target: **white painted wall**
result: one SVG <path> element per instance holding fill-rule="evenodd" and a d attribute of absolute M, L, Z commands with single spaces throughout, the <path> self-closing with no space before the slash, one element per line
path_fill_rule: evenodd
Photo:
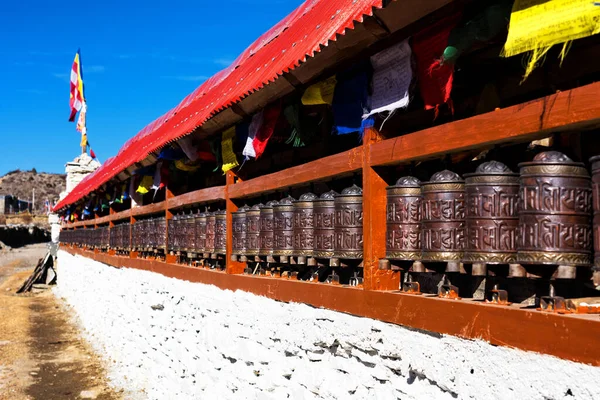
<path fill-rule="evenodd" d="M 389 324 L 298 304 L 287 304 L 239 291 L 224 291 L 213 286 L 186 282 L 143 271 L 113 268 L 82 257 L 59 251 L 59 285 L 54 292 L 73 308 L 89 340 L 106 361 L 114 385 L 128 390 L 127 398 L 172 399 L 416 399 L 600 399 L 600 368 L 575 363 L 548 356 L 447 336 L 420 332 Z M 163 305 L 163 310 L 152 310 L 152 305 Z"/>

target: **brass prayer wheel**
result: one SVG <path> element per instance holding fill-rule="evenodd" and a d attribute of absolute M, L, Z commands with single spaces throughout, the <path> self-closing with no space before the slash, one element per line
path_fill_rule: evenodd
<path fill-rule="evenodd" d="M 176 215 L 175 215 L 170 219 L 168 221 L 168 251 L 175 251 L 176 235 Z"/>
<path fill-rule="evenodd" d="M 334 197 L 339 194 L 332 190 L 322 194 L 318 199 L 314 200 L 314 257 L 321 258 L 330 258 L 334 256 L 335 230 L 335 210 Z"/>
<path fill-rule="evenodd" d="M 226 210 L 219 210 L 214 213 L 214 215 L 211 222 L 211 216 L 207 217 L 207 248 L 210 242 L 212 246 L 213 253 L 221 255 L 226 255 L 227 226 L 226 221 Z M 211 233 L 211 229 L 212 231 L 212 236 Z"/>
<path fill-rule="evenodd" d="M 517 248 L 517 258 L 519 263 L 528 264 L 549 264 L 561 266 L 587 266 L 591 264 L 592 236 L 591 214 L 592 210 L 592 188 L 590 176 L 582 163 L 574 162 L 564 154 L 554 151 L 548 151 L 537 154 L 532 161 L 519 164 L 520 170 L 519 221 L 519 234 Z M 558 278 L 575 278 L 575 269 L 571 268 L 568 272 L 559 272 Z"/>
<path fill-rule="evenodd" d="M 244 254 L 250 256 L 259 256 L 259 247 L 260 225 L 260 211 L 263 204 L 256 204 L 249 209 L 246 213 L 246 249 Z"/>
<path fill-rule="evenodd" d="M 268 202 L 260 208 L 260 215 L 259 228 L 260 232 L 259 239 L 259 255 L 264 256 L 273 256 L 274 243 L 273 220 L 273 206 L 279 203 L 273 200 Z"/>
<path fill-rule="evenodd" d="M 592 176 L 593 204 L 593 238 L 594 260 L 594 267 L 600 267 L 600 156 L 595 156 L 590 159 Z"/>
<path fill-rule="evenodd" d="M 232 255 L 244 255 L 246 251 L 247 247 L 247 227 L 246 214 L 250 207 L 245 204 L 232 214 Z"/>
<path fill-rule="evenodd" d="M 406 176 L 397 180 L 396 184 L 387 188 L 386 249 L 386 258 L 394 260 L 404 260 L 411 261 L 420 260 L 421 256 L 421 210 L 422 196 L 421 183 L 417 178 L 410 176 Z"/>
<path fill-rule="evenodd" d="M 422 205 L 422 222 L 421 226 L 422 236 L 422 261 L 448 262 L 447 272 L 457 272 L 460 268 L 459 263 L 462 259 L 465 245 L 465 183 L 459 175 L 449 170 L 443 170 L 432 175 L 430 181 L 422 183 L 423 200 Z"/>
<path fill-rule="evenodd" d="M 215 253 L 216 247 L 215 249 L 216 243 L 216 212 L 206 212 L 206 236 L 205 249 L 205 253 Z"/>
<path fill-rule="evenodd" d="M 184 249 L 188 252 L 195 252 L 196 231 L 195 226 L 195 218 L 194 214 L 190 210 L 190 214 L 185 215 L 184 219 L 185 227 L 185 236 Z"/>
<path fill-rule="evenodd" d="M 206 248 L 206 236 L 207 214 L 204 212 L 200 212 L 195 216 L 195 220 L 196 242 L 195 251 L 199 253 L 204 253 Z"/>
<path fill-rule="evenodd" d="M 155 220 L 155 240 L 154 247 L 158 249 L 166 249 L 166 219 L 163 215 L 163 217 L 157 217 Z"/>
<path fill-rule="evenodd" d="M 362 189 L 354 184 L 350 187 L 343 189 L 340 194 L 334 196 L 335 218 L 335 230 L 334 257 L 340 259 L 363 259 L 363 219 L 362 196 Z"/>
<path fill-rule="evenodd" d="M 294 240 L 294 256 L 298 256 L 298 264 L 306 264 L 306 256 L 311 257 L 314 253 L 314 201 L 319 197 L 314 194 L 309 192 L 301 195 L 299 199 L 293 202 L 294 218 L 293 228 Z"/>
<path fill-rule="evenodd" d="M 287 262 L 287 257 L 293 255 L 293 227 L 294 211 L 293 202 L 295 199 L 290 196 L 280 200 L 277 204 L 273 206 L 273 221 L 274 243 L 273 256 L 280 256 L 281 262 Z"/>
<path fill-rule="evenodd" d="M 489 161 L 478 166 L 475 173 L 465 174 L 466 202 L 466 223 L 467 239 L 463 261 L 470 263 L 503 264 L 511 264 L 516 262 L 516 241 L 518 229 L 518 211 L 519 179 L 518 174 L 514 173 L 504 164 L 496 161 Z"/>

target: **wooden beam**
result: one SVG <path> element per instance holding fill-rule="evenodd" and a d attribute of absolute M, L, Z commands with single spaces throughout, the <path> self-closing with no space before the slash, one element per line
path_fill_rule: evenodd
<path fill-rule="evenodd" d="M 168 209 L 174 209 L 190 205 L 199 204 L 217 201 L 225 199 L 225 186 L 216 186 L 214 187 L 206 188 L 183 194 L 169 199 L 168 204 Z"/>
<path fill-rule="evenodd" d="M 395 164 L 433 157 L 474 148 L 508 142 L 523 142 L 546 136 L 551 132 L 589 128 L 600 125 L 600 103 L 596 101 L 600 90 L 600 81 L 574 89 L 558 93 L 521 104 L 430 128 L 373 144 L 370 149 L 370 166 Z"/>
<path fill-rule="evenodd" d="M 229 196 L 233 199 L 246 197 L 276 190 L 335 177 L 352 173 L 362 168 L 363 154 L 363 150 L 361 146 L 353 149 L 284 170 L 245 181 L 234 184 L 229 188 Z"/>
<path fill-rule="evenodd" d="M 143 206 L 135 207 L 131 209 L 131 216 L 134 217 L 143 215 L 147 215 L 160 213 L 164 213 L 167 206 L 166 200 L 161 202 L 155 203 Z"/>

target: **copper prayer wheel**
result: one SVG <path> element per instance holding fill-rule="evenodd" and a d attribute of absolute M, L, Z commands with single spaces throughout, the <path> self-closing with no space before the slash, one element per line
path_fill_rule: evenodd
<path fill-rule="evenodd" d="M 482 264 L 512 264 L 516 262 L 516 241 L 518 229 L 518 208 L 519 182 L 518 174 L 514 173 L 504 164 L 496 161 L 489 161 L 478 166 L 475 173 L 465 174 L 466 208 L 466 226 L 467 238 L 463 261 L 473 264 L 474 275 L 485 275 L 485 268 Z"/>
<path fill-rule="evenodd" d="M 232 214 L 232 255 L 244 255 L 246 251 L 247 247 L 247 225 L 246 214 L 250 207 L 245 204 Z"/>
<path fill-rule="evenodd" d="M 294 218 L 293 228 L 294 238 L 294 256 L 298 256 L 298 264 L 306 264 L 306 257 L 312 257 L 314 253 L 314 201 L 319 197 L 314 194 L 309 192 L 301 195 L 298 200 L 293 202 Z"/>
<path fill-rule="evenodd" d="M 207 246 L 211 239 L 210 235 L 211 229 L 211 223 L 212 225 L 212 244 L 214 242 L 213 253 L 221 255 L 226 255 L 227 226 L 226 221 L 226 210 L 219 210 L 214 213 L 214 218 L 212 223 L 210 217 L 207 218 Z"/>
<path fill-rule="evenodd" d="M 423 196 L 421 233 L 422 231 L 422 261 L 448 262 L 447 272 L 459 272 L 465 245 L 465 184 L 461 177 L 457 174 L 448 170 L 444 170 L 436 173 L 431 177 L 430 181 L 422 183 L 422 190 Z"/>
<path fill-rule="evenodd" d="M 157 217 L 155 220 L 155 234 L 156 232 L 154 247 L 158 249 L 165 249 L 166 243 L 166 219 L 163 215 L 163 217 Z"/>
<path fill-rule="evenodd" d="M 206 235 L 207 215 L 205 212 L 201 212 L 195 215 L 195 220 L 196 242 L 195 251 L 199 253 L 204 253 L 206 246 Z"/>
<path fill-rule="evenodd" d="M 259 255 L 264 256 L 273 256 L 274 243 L 273 220 L 273 206 L 279 203 L 276 201 L 269 201 L 260 208 L 260 215 L 259 228 L 260 232 L 259 239 Z"/>
<path fill-rule="evenodd" d="M 542 264 L 559 265 L 556 278 L 575 278 L 575 266 L 587 266 L 591 264 L 592 234 L 591 218 L 592 206 L 592 188 L 590 176 L 582 163 L 574 162 L 561 152 L 547 151 L 536 155 L 533 161 L 519 164 L 520 170 L 519 221 L 519 234 L 517 248 L 517 259 L 520 264 Z"/>
<path fill-rule="evenodd" d="M 593 204 L 593 234 L 594 264 L 595 267 L 600 267 L 600 156 L 595 156 L 590 159 L 592 176 Z"/>
<path fill-rule="evenodd" d="M 190 214 L 186 215 L 184 219 L 185 227 L 185 250 L 189 253 L 195 251 L 196 233 L 195 224 L 195 217 L 192 211 Z"/>
<path fill-rule="evenodd" d="M 177 215 L 173 215 L 171 219 L 168 220 L 168 241 L 167 248 L 168 246 L 168 251 L 175 251 L 176 245 L 175 246 L 176 240 L 177 230 L 176 225 L 176 221 Z"/>
<path fill-rule="evenodd" d="M 332 190 L 322 194 L 318 199 L 314 200 L 314 257 L 321 258 L 332 258 L 334 255 L 335 231 L 335 210 L 334 197 L 339 194 Z"/>
<path fill-rule="evenodd" d="M 334 223 L 335 229 L 334 257 L 340 259 L 363 259 L 363 219 L 362 196 L 362 189 L 354 184 L 350 187 L 346 188 L 339 194 L 334 197 L 335 217 Z"/>
<path fill-rule="evenodd" d="M 244 254 L 248 256 L 259 256 L 260 217 L 260 211 L 263 204 L 256 204 L 249 209 L 246 213 L 246 249 Z"/>
<path fill-rule="evenodd" d="M 421 256 L 421 210 L 422 196 L 421 183 L 417 178 L 410 176 L 399 178 L 396 184 L 387 188 L 386 249 L 386 258 L 394 260 L 402 260 L 411 261 L 420 260 Z"/>
<path fill-rule="evenodd" d="M 215 253 L 216 237 L 215 231 L 216 227 L 216 213 L 210 212 L 206 212 L 206 233 L 205 250 L 204 248 L 205 253 Z"/>
<path fill-rule="evenodd" d="M 293 255 L 293 237 L 294 233 L 293 230 L 294 210 L 293 203 L 295 199 L 289 196 L 281 200 L 277 204 L 273 206 L 273 221 L 274 243 L 273 256 L 280 256 L 280 261 L 286 263 L 289 256 Z"/>

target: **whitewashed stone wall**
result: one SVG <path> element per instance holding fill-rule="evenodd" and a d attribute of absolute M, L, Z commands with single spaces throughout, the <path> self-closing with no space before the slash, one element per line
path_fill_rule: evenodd
<path fill-rule="evenodd" d="M 55 293 L 73 308 L 88 339 L 105 359 L 114 385 L 128 390 L 127 398 L 160 399 L 427 399 L 600 399 L 600 368 L 575 363 L 548 356 L 447 336 L 416 331 L 389 324 L 298 304 L 287 304 L 239 291 L 224 291 L 213 286 L 186 282 L 143 271 L 113 268 L 60 250 L 59 255 L 59 284 Z"/>
<path fill-rule="evenodd" d="M 73 161 L 69 162 L 65 165 L 66 179 L 66 190 L 60 193 L 60 198 L 61 200 L 75 188 L 85 177 L 99 168 L 101 164 L 86 153 L 83 153 L 76 157 Z"/>

